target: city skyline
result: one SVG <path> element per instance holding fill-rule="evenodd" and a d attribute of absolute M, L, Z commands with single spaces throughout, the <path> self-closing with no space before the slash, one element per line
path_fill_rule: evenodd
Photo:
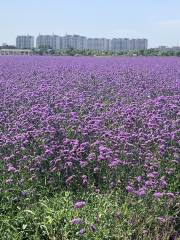
<path fill-rule="evenodd" d="M 76 35 L 67 35 L 63 36 L 53 35 L 38 35 L 36 38 L 36 42 L 33 40 L 35 40 L 34 36 L 27 35 L 27 36 L 22 35 L 18 35 L 16 39 L 16 47 L 19 49 L 33 49 L 34 47 L 39 48 L 50 48 L 54 50 L 69 49 L 71 48 L 79 50 L 88 50 L 107 51 L 118 52 L 122 51 L 125 52 L 133 50 L 146 50 L 148 47 L 148 40 L 146 39 L 140 39 L 118 38 L 114 38 L 110 39 L 104 38 L 88 38 L 84 36 Z"/>
<path fill-rule="evenodd" d="M 165 2 L 161 0 L 152 3 L 152 1 L 136 0 L 138 1 L 128 0 L 125 2 L 121 0 L 112 0 L 106 3 L 102 0 L 96 0 L 86 1 L 78 0 L 74 1 L 70 0 L 64 0 L 60 1 L 56 0 L 52 1 L 48 0 L 42 1 L 43 0 L 27 2 L 20 0 L 13 1 L 8 0 L 1 2 L 0 29 L 0 43 L 15 44 L 15 39 L 18 34 L 38 36 L 40 34 L 44 35 L 55 32 L 58 35 L 65 35 L 66 33 L 71 35 L 76 34 L 89 37 L 104 38 L 145 38 L 149 40 L 149 47 L 156 47 L 160 45 L 175 46 L 180 44 L 180 19 L 179 15 L 180 3 L 178 0 L 168 0 Z"/>

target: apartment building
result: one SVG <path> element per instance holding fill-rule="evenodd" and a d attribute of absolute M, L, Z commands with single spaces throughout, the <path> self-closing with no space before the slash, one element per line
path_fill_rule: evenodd
<path fill-rule="evenodd" d="M 60 48 L 61 42 L 60 41 L 60 37 L 56 35 L 52 35 L 51 38 L 51 48 L 54 50 L 59 50 Z"/>
<path fill-rule="evenodd" d="M 50 35 L 39 35 L 36 39 L 36 47 L 39 48 L 50 48 L 52 45 L 52 40 Z"/>
<path fill-rule="evenodd" d="M 100 42 L 99 47 L 101 48 L 98 48 L 102 51 L 106 51 L 110 50 L 109 45 L 109 39 L 104 38 L 100 38 L 99 40 Z"/>
<path fill-rule="evenodd" d="M 67 49 L 72 48 L 72 35 L 66 35 L 61 38 L 62 40 L 62 49 Z"/>
<path fill-rule="evenodd" d="M 113 38 L 111 41 L 111 51 L 116 52 L 118 52 L 123 51 L 121 52 L 129 51 L 130 49 L 130 40 L 127 38 Z"/>
<path fill-rule="evenodd" d="M 17 36 L 16 41 L 16 48 L 21 49 L 33 49 L 34 47 L 34 37 L 29 35 L 25 35 L 27 36 Z"/>
<path fill-rule="evenodd" d="M 83 36 L 77 35 L 67 35 L 63 36 L 53 35 L 39 35 L 36 39 L 36 47 L 39 48 L 49 48 L 54 50 L 67 49 L 71 48 L 81 50 L 87 50 L 85 49 L 100 51 L 124 52 L 126 52 L 130 50 L 144 50 L 148 48 L 148 40 L 146 39 L 139 39 L 117 38 L 110 39 L 102 38 L 87 38 Z M 16 40 L 16 44 L 17 48 L 21 48 L 30 49 L 34 47 L 34 37 L 30 36 L 18 36 Z"/>
<path fill-rule="evenodd" d="M 60 48 L 60 37 L 56 35 L 39 35 L 36 39 L 36 47 L 39 48 L 49 48 L 55 50 L 61 49 Z"/>
<path fill-rule="evenodd" d="M 92 50 L 102 51 L 106 51 L 110 50 L 110 40 L 105 38 L 88 38 L 87 41 L 87 49 Z"/>
<path fill-rule="evenodd" d="M 130 50 L 146 50 L 148 47 L 148 40 L 146 39 L 131 39 L 130 42 Z"/>
<path fill-rule="evenodd" d="M 87 41 L 87 49 L 90 50 L 94 50 L 94 39 L 92 38 L 88 38 Z"/>
<path fill-rule="evenodd" d="M 77 35 L 66 35 L 63 37 L 61 37 L 62 41 L 62 47 L 60 48 L 65 49 L 73 48 L 75 49 L 82 50 L 87 49 L 87 38 L 83 36 Z"/>

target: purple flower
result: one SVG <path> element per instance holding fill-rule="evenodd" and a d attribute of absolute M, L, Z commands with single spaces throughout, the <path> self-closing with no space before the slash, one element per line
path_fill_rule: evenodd
<path fill-rule="evenodd" d="M 84 161 L 80 161 L 80 165 L 82 169 L 83 168 L 86 167 L 88 163 Z"/>
<path fill-rule="evenodd" d="M 118 166 L 119 164 L 120 166 L 121 161 L 119 160 L 115 160 L 111 161 L 111 163 L 109 165 L 110 168 L 113 168 Z"/>
<path fill-rule="evenodd" d="M 126 189 L 128 192 L 133 193 L 134 192 L 134 188 L 131 186 L 127 186 Z"/>
<path fill-rule="evenodd" d="M 87 185 L 88 180 L 86 175 L 83 175 L 82 177 L 83 185 Z"/>
<path fill-rule="evenodd" d="M 146 196 L 144 195 L 146 194 L 145 190 L 141 190 L 134 192 L 140 197 Z"/>
<path fill-rule="evenodd" d="M 162 188 L 166 188 L 167 186 L 167 182 L 165 180 L 161 180 L 163 181 L 160 181 L 160 185 Z"/>
<path fill-rule="evenodd" d="M 94 191 L 97 193 L 100 193 L 100 189 L 96 188 L 95 189 Z"/>
<path fill-rule="evenodd" d="M 49 149 L 48 148 L 45 152 L 46 155 L 49 156 L 53 154 L 53 152 Z"/>
<path fill-rule="evenodd" d="M 154 173 L 150 173 L 146 175 L 148 176 L 146 177 L 151 178 L 155 178 L 155 177 Z"/>
<path fill-rule="evenodd" d="M 74 205 L 74 207 L 78 209 L 83 207 L 87 204 L 86 203 L 85 201 L 77 201 Z"/>
<path fill-rule="evenodd" d="M 143 177 L 139 176 L 135 178 L 137 179 L 136 180 L 139 182 L 141 182 L 142 178 Z"/>
<path fill-rule="evenodd" d="M 86 231 L 85 228 L 81 228 L 83 229 L 80 229 L 79 233 L 80 235 L 84 235 Z"/>
<path fill-rule="evenodd" d="M 11 165 L 9 165 L 8 170 L 8 172 L 17 172 L 17 169 Z"/>
<path fill-rule="evenodd" d="M 82 219 L 80 218 L 76 218 L 72 219 L 71 223 L 74 225 L 76 225 L 82 223 Z"/>
<path fill-rule="evenodd" d="M 157 219 L 160 223 L 164 223 L 168 220 L 164 217 L 158 217 Z"/>
<path fill-rule="evenodd" d="M 27 197 L 28 196 L 28 192 L 26 191 L 22 191 L 21 194 L 22 196 Z"/>
<path fill-rule="evenodd" d="M 66 184 L 70 184 L 74 178 L 76 176 L 74 175 L 71 176 L 66 179 Z"/>
<path fill-rule="evenodd" d="M 154 182 L 151 180 L 147 181 L 145 181 L 145 186 L 150 187 L 154 186 Z"/>
<path fill-rule="evenodd" d="M 86 188 L 87 184 L 94 183 L 92 188 L 98 187 L 100 183 L 117 186 L 118 180 L 122 183 L 121 174 L 125 170 L 138 167 L 143 171 L 136 178 L 128 173 L 126 191 L 142 198 L 148 191 L 156 194 L 165 190 L 169 180 L 165 178 L 159 179 L 162 174 L 166 176 L 176 174 L 179 157 L 179 128 L 180 118 L 179 71 L 180 59 L 174 58 L 150 58 L 146 61 L 142 58 L 132 59 L 127 57 L 123 58 L 53 58 L 23 57 L 8 57 L 0 59 L 0 99 L 1 107 L 0 116 L 1 128 L 0 145 L 2 149 L 0 156 L 2 160 L 1 175 L 3 180 L 18 186 L 20 176 L 26 176 L 33 183 L 43 182 L 47 185 L 55 186 L 60 177 L 62 187 L 64 183 L 67 187 L 73 182 L 73 187 L 77 189 L 81 184 Z M 172 168 L 168 167 L 164 171 L 160 165 L 166 161 L 170 155 Z M 168 198 L 174 197 L 171 193 L 163 194 Z M 47 174 L 47 181 L 42 181 L 43 176 Z M 116 167 L 121 167 L 123 171 L 116 171 Z"/>
<path fill-rule="evenodd" d="M 155 192 L 153 195 L 154 197 L 158 199 L 163 197 L 164 195 L 164 193 L 159 192 Z"/>
<path fill-rule="evenodd" d="M 167 192 L 166 195 L 167 196 L 170 198 L 174 198 L 175 197 L 173 193 L 171 192 Z"/>
<path fill-rule="evenodd" d="M 6 180 L 6 183 L 12 183 L 14 181 L 12 180 L 14 179 L 10 178 Z"/>

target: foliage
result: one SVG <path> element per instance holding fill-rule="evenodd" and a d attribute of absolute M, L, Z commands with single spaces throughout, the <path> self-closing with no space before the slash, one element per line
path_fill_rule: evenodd
<path fill-rule="evenodd" d="M 121 51 L 117 52 L 107 51 L 87 50 L 80 50 L 72 48 L 66 49 L 57 50 L 53 50 L 49 47 L 50 48 L 46 47 L 47 48 L 40 47 L 40 49 L 33 49 L 34 54 L 41 55 L 48 55 L 65 56 L 63 55 L 72 56 L 136 56 L 134 55 L 139 56 L 180 56 L 180 51 L 167 50 L 161 51 L 163 50 L 153 49 L 141 50 Z"/>
<path fill-rule="evenodd" d="M 13 57 L 0 57 L 0 111 L 0 239 L 71 239 L 158 239 L 169 240 L 178 235 L 179 215 L 179 187 L 180 121 L 180 59 L 176 57 L 169 58 L 163 57 L 152 58 L 142 57 L 137 58 L 127 57 L 104 57 L 100 58 L 82 57 L 39 57 L 15 56 Z"/>

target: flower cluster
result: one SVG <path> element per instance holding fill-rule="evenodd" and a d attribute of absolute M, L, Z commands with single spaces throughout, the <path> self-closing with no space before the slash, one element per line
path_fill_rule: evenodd
<path fill-rule="evenodd" d="M 21 184 L 22 175 L 31 181 L 38 181 L 46 176 L 46 184 L 55 184 L 59 187 L 59 182 L 68 187 L 73 186 L 82 186 L 86 189 L 91 182 L 97 186 L 104 183 L 115 185 L 118 178 L 118 169 L 131 169 L 137 166 L 143 166 L 145 176 L 141 185 L 143 174 L 137 180 L 140 187 L 134 190 L 134 186 L 128 185 L 129 178 L 127 181 L 127 191 L 135 191 L 139 196 L 144 196 L 149 188 L 155 187 L 153 194 L 157 198 L 161 197 L 161 192 L 165 192 L 167 184 L 166 179 L 159 173 L 160 165 L 169 163 L 172 167 L 165 170 L 168 176 L 172 175 L 179 161 L 180 147 L 180 58 L 90 58 L 34 57 L 0 57 L 0 155 L 2 172 L 5 185 L 14 183 Z"/>

